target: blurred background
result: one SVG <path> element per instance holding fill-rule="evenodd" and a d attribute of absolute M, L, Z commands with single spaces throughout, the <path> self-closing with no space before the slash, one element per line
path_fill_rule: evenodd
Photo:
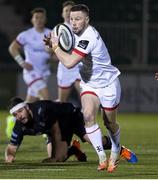
<path fill-rule="evenodd" d="M 102 36 L 108 49 L 112 59 L 112 64 L 119 68 L 122 73 L 120 77 L 122 88 L 122 100 L 120 106 L 120 112 L 158 112 L 158 83 L 154 78 L 155 72 L 158 72 L 158 0 L 81 0 L 73 0 L 77 3 L 84 3 L 90 7 L 91 24 L 95 26 Z M 0 0 L 0 108 L 4 110 L 10 97 L 17 95 L 24 98 L 26 88 L 21 75 L 21 70 L 8 53 L 8 47 L 11 41 L 15 38 L 17 34 L 30 26 L 30 10 L 36 7 L 44 7 L 47 11 L 48 20 L 46 25 L 50 28 L 52 28 L 58 23 L 63 21 L 61 17 L 61 11 L 63 0 Z M 52 99 L 57 99 L 56 70 L 57 62 L 51 62 L 52 74 L 49 84 L 50 94 Z M 72 93 L 72 101 L 74 95 Z"/>

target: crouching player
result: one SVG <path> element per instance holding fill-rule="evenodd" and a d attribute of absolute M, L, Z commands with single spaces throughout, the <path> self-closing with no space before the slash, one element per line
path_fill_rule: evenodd
<path fill-rule="evenodd" d="M 89 142 L 84 126 L 83 115 L 79 108 L 74 107 L 71 103 L 66 103 L 54 102 L 47 100 L 39 101 L 32 103 L 26 103 L 21 99 L 16 97 L 11 99 L 10 106 L 10 113 L 16 118 L 16 122 L 12 133 L 10 142 L 6 148 L 5 153 L 5 162 L 9 163 L 14 162 L 16 153 L 25 135 L 32 135 L 47 134 L 51 143 L 52 147 L 52 151 L 51 156 L 43 160 L 43 162 L 62 162 L 68 159 L 71 155 L 75 155 L 79 161 L 86 161 L 87 159 L 86 155 L 80 149 L 80 145 L 78 141 L 74 141 L 70 147 L 72 139 L 73 133 L 80 137 L 81 140 Z M 137 161 L 136 155 L 126 148 L 122 146 L 121 156 L 130 162 Z M 103 141 L 105 149 L 111 148 L 111 143 L 108 137 L 104 137 Z"/>
<path fill-rule="evenodd" d="M 11 137 L 10 142 L 6 148 L 5 153 L 5 161 L 9 163 L 14 161 L 16 153 L 19 147 L 20 146 L 25 135 L 34 135 L 32 136 L 43 134 L 47 134 L 52 139 L 51 144 L 52 142 L 52 152 L 51 159 L 56 162 L 62 161 L 66 160 L 69 154 L 75 154 L 78 158 L 78 160 L 82 161 L 86 161 L 86 155 L 78 148 L 74 148 L 75 146 L 73 144 L 73 148 L 69 148 L 72 138 L 73 134 L 78 135 L 82 140 L 86 139 L 87 141 L 86 136 L 82 114 L 79 109 L 75 107 L 70 103 L 66 103 L 54 102 L 47 100 L 37 101 L 33 103 L 26 103 L 21 99 L 16 97 L 11 99 L 10 104 L 10 112 L 16 119 L 15 125 L 13 129 Z"/>

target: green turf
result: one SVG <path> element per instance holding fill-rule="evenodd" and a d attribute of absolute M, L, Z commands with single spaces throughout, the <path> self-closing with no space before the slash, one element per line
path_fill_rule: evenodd
<path fill-rule="evenodd" d="M 36 137 L 31 137 L 27 136 L 24 140 L 22 145 L 17 154 L 16 158 L 16 162 L 10 165 L 4 164 L 4 150 L 7 144 L 7 140 L 5 134 L 5 129 L 6 123 L 5 118 L 8 114 L 2 110 L 0 113 L 0 178 L 3 179 L 13 179 L 11 178 L 18 179 L 28 178 L 41 179 L 68 178 L 75 179 L 79 178 L 86 179 L 107 179 L 113 178 L 122 179 L 158 179 L 158 130 L 158 114 L 119 114 L 118 118 L 121 126 L 121 142 L 126 146 L 134 151 L 137 154 L 139 162 L 135 164 L 131 164 L 123 160 L 121 160 L 117 169 L 114 173 L 110 174 L 105 171 L 101 172 L 97 172 L 96 170 L 98 163 L 98 159 L 94 151 L 89 144 L 81 144 L 82 149 L 85 151 L 88 157 L 88 162 L 83 163 L 81 162 L 77 162 L 75 158 L 73 157 L 64 163 L 44 164 L 40 163 L 41 160 L 46 157 L 46 150 L 45 143 L 44 139 L 40 136 Z M 106 131 L 103 127 L 101 120 L 99 122 L 105 135 Z M 109 154 L 109 151 L 106 153 Z"/>

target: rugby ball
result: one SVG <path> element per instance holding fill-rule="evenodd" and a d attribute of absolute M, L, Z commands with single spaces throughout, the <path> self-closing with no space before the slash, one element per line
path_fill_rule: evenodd
<path fill-rule="evenodd" d="M 72 32 L 68 26 L 62 23 L 63 24 L 57 24 L 59 25 L 55 26 L 54 30 L 55 36 L 58 36 L 59 38 L 59 46 L 62 50 L 66 52 L 70 52 L 73 49 L 74 45 L 74 36 Z"/>

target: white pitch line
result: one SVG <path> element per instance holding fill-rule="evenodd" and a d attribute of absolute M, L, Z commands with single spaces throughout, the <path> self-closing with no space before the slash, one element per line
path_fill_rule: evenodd
<path fill-rule="evenodd" d="M 14 169 L 11 171 L 28 171 L 26 172 L 31 171 L 66 171 L 66 169 L 28 169 L 24 168 L 26 169 Z"/>

